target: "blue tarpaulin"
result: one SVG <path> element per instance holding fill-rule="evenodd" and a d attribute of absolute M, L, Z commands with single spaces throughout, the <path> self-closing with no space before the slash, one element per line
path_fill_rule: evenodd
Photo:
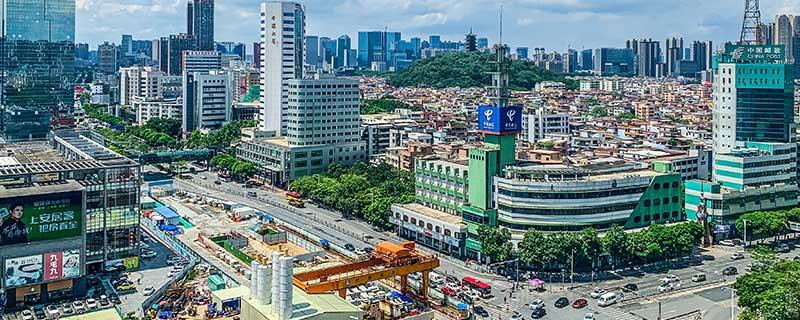
<path fill-rule="evenodd" d="M 155 209 L 156 212 L 163 216 L 167 220 L 171 219 L 175 219 L 180 217 L 179 214 L 169 207 L 163 206 Z"/>

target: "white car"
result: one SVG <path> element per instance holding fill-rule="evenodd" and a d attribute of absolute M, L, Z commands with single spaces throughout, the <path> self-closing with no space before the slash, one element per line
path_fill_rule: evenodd
<path fill-rule="evenodd" d="M 51 319 L 56 319 L 60 317 L 61 316 L 61 312 L 58 306 L 54 305 L 50 305 L 46 307 L 47 312 Z"/>
<path fill-rule="evenodd" d="M 529 305 L 530 309 L 533 310 L 539 309 L 544 307 L 544 301 L 541 299 L 537 299 L 539 298 L 532 300 L 530 304 Z"/>
<path fill-rule="evenodd" d="M 98 308 L 98 304 L 96 300 L 92 298 L 90 298 L 86 300 L 86 304 L 87 306 L 90 310 Z"/>
<path fill-rule="evenodd" d="M 74 301 L 73 304 L 73 308 L 74 308 L 76 313 L 82 313 L 86 312 L 86 308 L 83 302 L 81 301 Z"/>
<path fill-rule="evenodd" d="M 481 296 L 478 292 L 471 290 L 464 290 L 463 293 L 470 297 L 473 301 L 476 301 L 481 298 Z"/>
<path fill-rule="evenodd" d="M 675 289 L 675 286 L 671 283 L 664 283 L 658 287 L 658 291 L 661 293 L 668 292 L 666 291 L 671 291 Z"/>
<path fill-rule="evenodd" d="M 594 288 L 594 289 L 590 294 L 591 298 L 596 299 L 606 293 L 606 290 L 604 289 L 598 288 Z"/>
<path fill-rule="evenodd" d="M 155 290 L 153 286 L 147 286 L 143 291 L 143 295 L 145 296 L 149 296 L 155 293 Z"/>
<path fill-rule="evenodd" d="M 593 320 L 595 319 L 593 315 L 594 314 L 590 312 L 585 314 L 583 319 L 586 320 Z"/>
<path fill-rule="evenodd" d="M 734 252 L 736 253 L 732 254 L 731 259 L 735 260 L 744 259 L 744 253 L 740 252 Z"/>
<path fill-rule="evenodd" d="M 523 320 L 524 318 L 524 316 L 520 313 L 515 311 L 513 315 L 511 316 L 510 320 Z"/>
<path fill-rule="evenodd" d="M 460 285 L 456 283 L 448 282 L 445 286 L 457 292 L 461 290 L 461 285 Z"/>
<path fill-rule="evenodd" d="M 22 320 L 34 320 L 34 316 L 32 312 L 29 310 L 23 310 L 22 313 Z"/>

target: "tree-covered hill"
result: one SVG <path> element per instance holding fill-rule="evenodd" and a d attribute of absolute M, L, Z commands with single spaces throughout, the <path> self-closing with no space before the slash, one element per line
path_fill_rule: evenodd
<path fill-rule="evenodd" d="M 390 84 L 399 87 L 428 86 L 436 88 L 457 87 L 482 87 L 490 84 L 491 77 L 488 72 L 493 71 L 494 65 L 492 64 L 493 54 L 486 52 L 457 52 L 416 61 L 407 68 L 388 75 Z M 566 83 L 568 89 L 577 89 L 577 81 L 566 79 L 561 75 L 536 67 L 532 63 L 518 60 L 512 62 L 510 69 L 510 81 L 513 90 L 530 90 L 536 83 L 544 81 L 558 81 Z"/>

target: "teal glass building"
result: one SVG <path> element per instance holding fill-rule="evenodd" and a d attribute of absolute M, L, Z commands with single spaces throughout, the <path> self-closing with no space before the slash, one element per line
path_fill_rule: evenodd
<path fill-rule="evenodd" d="M 75 64 L 74 44 L 75 30 L 75 0 L 5 0 L 0 2 L 0 21 L 2 25 L 0 37 L 0 85 L 2 89 L 0 96 L 0 137 L 9 142 L 42 139 L 46 137 L 50 129 L 52 115 L 60 110 L 71 108 L 73 104 Z"/>

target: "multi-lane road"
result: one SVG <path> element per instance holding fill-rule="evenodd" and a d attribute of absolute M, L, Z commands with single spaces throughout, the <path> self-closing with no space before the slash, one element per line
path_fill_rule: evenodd
<path fill-rule="evenodd" d="M 531 312 L 527 304 L 534 298 L 544 299 L 548 315 L 543 319 L 581 319 L 585 312 L 593 312 L 596 319 L 659 319 L 665 319 L 697 311 L 703 314 L 704 319 L 730 319 L 731 295 L 728 287 L 735 277 L 722 275 L 722 270 L 732 265 L 741 275 L 752 261 L 748 256 L 741 260 L 731 260 L 731 254 L 740 249 L 715 247 L 701 250 L 694 258 L 617 274 L 614 279 L 591 283 L 575 283 L 575 287 L 569 289 L 569 284 L 547 284 L 543 293 L 528 291 L 525 286 L 510 296 L 511 283 L 501 277 L 478 272 L 466 266 L 462 261 L 443 256 L 438 272 L 462 277 L 468 275 L 481 279 L 492 285 L 495 297 L 478 302 L 489 310 L 492 319 L 505 318 L 512 311 L 521 311 L 528 320 Z M 401 241 L 396 235 L 376 230 L 363 221 L 345 219 L 338 213 L 311 205 L 301 209 L 287 206 L 281 195 L 260 189 L 248 189 L 236 183 L 215 183 L 217 176 L 209 172 L 197 172 L 189 180 L 175 179 L 176 188 L 234 201 L 247 205 L 271 214 L 277 219 L 341 246 L 348 243 L 358 247 L 370 247 L 383 240 Z M 627 292 L 620 295 L 620 303 L 610 307 L 602 308 L 588 294 L 596 287 L 619 293 L 621 287 L 629 283 L 637 284 L 639 292 Z M 578 310 L 567 307 L 559 309 L 552 305 L 562 295 L 572 301 L 583 297 L 589 301 L 588 307 Z M 668 274 L 681 278 L 682 289 L 660 294 L 657 288 Z M 696 283 L 691 281 L 692 276 L 699 273 L 706 274 L 706 281 Z M 257 191 L 258 198 L 247 197 L 247 191 Z M 436 253 L 427 248 L 422 248 L 430 253 Z"/>

